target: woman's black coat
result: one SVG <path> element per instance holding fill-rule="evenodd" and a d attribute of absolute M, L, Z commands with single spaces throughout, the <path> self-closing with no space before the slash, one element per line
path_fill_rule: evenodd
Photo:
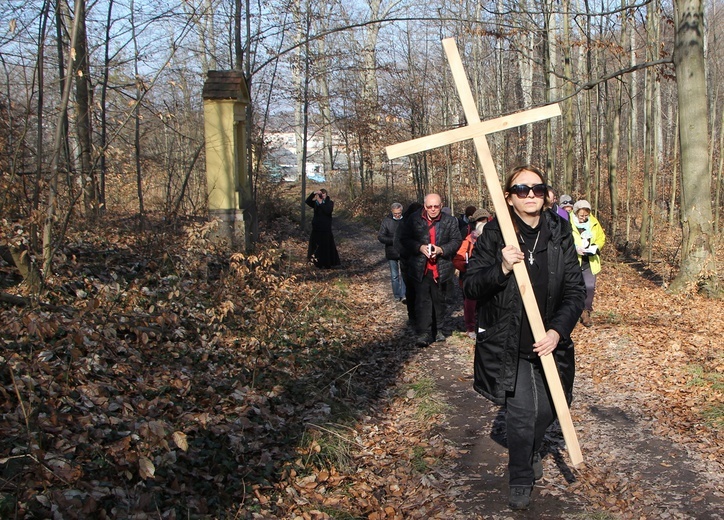
<path fill-rule="evenodd" d="M 497 404 L 505 403 L 506 392 L 514 391 L 517 372 L 521 320 L 523 316 L 523 302 L 513 273 L 507 276 L 502 273 L 502 250 L 505 246 L 498 220 L 494 219 L 485 226 L 481 235 L 477 240 L 467 268 L 463 286 L 465 297 L 478 301 L 477 308 L 478 332 L 476 342 L 474 366 L 474 389 Z M 586 292 L 569 224 L 551 211 L 543 211 L 541 225 L 548 226 L 551 236 L 547 246 L 548 274 L 547 298 L 542 319 L 546 330 L 553 329 L 559 333 L 560 339 L 557 349 L 553 353 L 567 398 L 570 404 L 575 371 L 574 346 L 570 336 L 583 310 Z"/>

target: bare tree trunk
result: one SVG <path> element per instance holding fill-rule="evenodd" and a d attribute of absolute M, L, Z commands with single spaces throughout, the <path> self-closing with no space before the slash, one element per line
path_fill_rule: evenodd
<path fill-rule="evenodd" d="M 641 213 L 642 222 L 640 232 L 639 243 L 641 256 L 650 262 L 652 257 L 651 245 L 651 235 L 653 224 L 652 215 L 654 203 L 653 191 L 656 148 L 655 127 L 655 91 L 654 84 L 656 80 L 656 75 L 654 69 L 648 68 L 645 75 L 645 110 L 644 161 L 643 197 Z M 647 6 L 646 24 L 647 40 L 647 59 L 652 60 L 655 55 L 655 49 L 658 45 L 658 2 L 655 0 Z"/>
<path fill-rule="evenodd" d="M 43 234 L 43 276 L 46 280 L 52 273 L 52 259 L 54 251 L 52 239 L 53 225 L 57 201 L 59 170 L 58 165 L 61 148 L 66 129 L 63 124 L 70 96 L 71 79 L 74 69 L 72 60 L 68 60 L 68 67 L 64 74 L 65 82 L 64 89 L 61 101 L 55 135 L 53 153 L 51 164 L 51 178 L 44 221 Z M 70 44 L 70 49 L 75 48 L 78 32 L 78 19 L 75 17 L 71 33 Z M 76 5 L 80 3 L 84 0 L 76 0 Z"/>
<path fill-rule="evenodd" d="M 715 233 L 718 237 L 720 228 L 720 213 L 721 203 L 722 181 L 724 170 L 724 109 L 721 116 L 721 124 L 719 144 L 719 164 L 716 175 L 715 198 L 715 217 L 714 221 Z"/>
<path fill-rule="evenodd" d="M 104 214 L 106 210 L 106 176 L 107 170 L 106 161 L 107 135 L 108 130 L 107 125 L 106 111 L 108 87 L 110 67 L 110 45 L 111 37 L 110 33 L 112 25 L 112 11 L 114 4 L 114 0 L 109 0 L 106 23 L 106 42 L 104 46 L 104 62 L 103 75 L 101 89 L 101 100 L 100 113 L 101 121 L 99 163 L 99 192 L 98 196 L 99 214 Z"/>
<path fill-rule="evenodd" d="M 247 253 L 251 253 L 259 235 L 259 220 L 257 204 L 255 174 L 254 175 L 253 147 L 254 103 L 250 102 L 246 109 L 246 117 L 244 122 L 246 141 L 236 143 L 240 150 L 245 149 L 245 165 L 241 160 L 237 166 L 239 170 L 239 193 L 240 207 L 243 211 L 245 248 Z M 238 70 L 244 70 L 244 76 L 250 100 L 252 95 L 252 71 L 251 62 L 252 46 L 251 21 L 252 15 L 249 0 L 244 1 L 246 26 L 246 37 L 243 46 L 241 39 L 241 1 L 237 0 L 235 8 L 235 25 L 239 26 L 236 47 L 238 55 L 237 60 Z M 241 132 L 237 132 L 238 137 Z"/>
<path fill-rule="evenodd" d="M 326 42 L 324 38 L 317 39 L 317 56 L 315 61 L 317 65 L 318 73 L 317 83 L 320 95 L 319 104 L 321 123 L 323 126 L 323 165 L 326 176 L 335 168 L 334 160 L 333 133 L 333 126 L 331 106 L 330 102 L 329 79 L 330 75 L 329 66 L 330 61 L 327 52 Z M 317 30 L 321 33 L 328 31 L 329 26 L 328 22 L 330 11 L 327 2 L 322 2 L 320 6 L 319 26 Z"/>
<path fill-rule="evenodd" d="M 546 0 L 544 5 L 545 29 L 545 43 L 544 60 L 545 82 L 545 99 L 547 104 L 558 95 L 558 83 L 555 69 L 558 60 L 557 47 L 555 43 L 556 33 L 556 15 L 553 14 L 554 6 L 552 0 Z M 560 187 L 564 185 L 560 184 L 555 176 L 556 168 L 554 146 L 554 137 L 556 123 L 556 119 L 549 119 L 546 125 L 546 158 L 545 169 L 549 174 L 549 178 L 553 186 L 558 190 L 558 194 L 561 195 Z M 563 187 L 568 192 L 568 188 Z"/>
<path fill-rule="evenodd" d="M 593 89 L 589 89 L 584 97 L 585 103 L 581 117 L 585 124 L 583 154 L 583 194 L 591 203 L 593 200 L 593 192 L 592 192 L 594 165 L 594 148 L 593 141 L 595 106 L 597 106 L 597 100 L 596 93 L 600 87 L 600 85 Z M 591 81 L 594 71 L 594 61 L 596 51 L 592 43 L 593 42 L 589 1 L 584 0 L 584 4 L 587 15 L 584 22 L 586 43 L 585 48 L 585 60 L 581 60 L 581 67 L 587 81 Z"/>
<path fill-rule="evenodd" d="M 78 72 L 75 76 L 76 86 L 76 130 L 78 137 L 81 183 L 83 190 L 83 197 L 86 217 L 95 222 L 97 215 L 97 195 L 98 191 L 96 175 L 91 161 L 92 141 L 91 121 L 92 93 L 90 82 L 89 64 L 87 48 L 86 14 L 85 1 L 76 2 L 75 17 L 79 22 L 78 31 L 78 39 L 75 49 L 76 68 Z"/>
<path fill-rule="evenodd" d="M 608 182 L 611 205 L 611 220 L 610 229 L 611 237 L 614 242 L 617 234 L 618 208 L 618 163 L 619 159 L 621 131 L 620 124 L 622 108 L 623 85 L 619 82 L 616 87 L 615 104 L 613 111 L 613 116 L 610 126 L 610 139 L 611 143 L 609 152 L 608 173 Z"/>
<path fill-rule="evenodd" d="M 621 118 L 623 110 L 623 99 L 626 83 L 623 81 L 617 84 L 613 119 L 611 123 L 611 145 L 609 155 L 609 191 L 611 206 L 611 219 L 610 230 L 612 240 L 615 244 L 618 233 L 619 202 L 619 185 L 618 166 L 620 154 L 621 128 Z M 620 44 L 622 49 L 625 49 L 629 39 L 629 34 L 630 24 L 628 16 L 624 16 Z M 621 8 L 623 12 L 626 7 L 626 0 L 621 0 Z"/>
<path fill-rule="evenodd" d="M 630 242 L 631 225 L 632 221 L 631 202 L 631 179 L 633 170 L 638 162 L 635 147 L 637 131 L 636 126 L 638 123 L 635 99 L 636 95 L 636 72 L 632 72 L 631 76 L 628 80 L 629 90 L 629 104 L 630 108 L 629 129 L 627 143 L 627 161 L 626 184 L 626 227 L 625 240 L 627 244 Z M 634 37 L 636 31 L 631 29 L 629 33 L 629 38 L 627 50 L 630 57 L 630 67 L 636 64 L 635 42 Z M 630 24 L 634 22 L 628 20 Z"/>
<path fill-rule="evenodd" d="M 565 84 L 564 93 L 567 100 L 563 104 L 563 146 L 564 150 L 563 161 L 563 184 L 565 190 L 573 187 L 574 147 L 575 132 L 574 129 L 574 104 L 572 98 L 573 86 L 569 79 Z M 570 8 L 570 0 L 563 0 L 562 4 L 563 14 L 563 60 L 564 64 L 563 71 L 564 77 L 568 78 L 572 78 L 571 39 L 570 31 L 571 31 L 569 14 Z"/>
<path fill-rule="evenodd" d="M 136 174 L 136 181 L 137 195 L 139 206 L 139 226 L 142 231 L 144 228 L 145 222 L 144 197 L 143 192 L 141 154 L 140 135 L 140 125 L 141 119 L 140 114 L 142 94 L 142 80 L 140 76 L 138 64 L 139 58 L 139 53 L 135 22 L 135 0 L 131 0 L 130 4 L 131 18 L 131 27 L 134 52 L 134 69 L 136 84 L 136 102 L 134 108 L 134 150 Z"/>
<path fill-rule="evenodd" d="M 673 164 L 671 192 L 670 197 L 668 222 L 670 226 L 679 226 L 679 222 L 676 217 L 680 216 L 675 210 L 677 197 L 679 170 L 679 150 L 680 146 L 679 139 L 679 119 L 677 118 L 675 126 L 675 134 L 672 164 Z"/>
<path fill-rule="evenodd" d="M 523 27 L 516 39 L 520 50 L 516 55 L 522 99 L 521 99 L 523 107 L 528 107 L 533 106 L 534 101 L 533 92 L 533 63 L 534 49 L 533 40 L 534 32 L 528 29 L 526 21 L 530 15 L 522 7 L 521 11 L 520 22 Z M 529 138 L 524 140 L 525 149 L 518 153 L 524 158 L 524 162 L 529 163 L 532 161 L 533 144 L 532 133 L 532 126 L 528 125 L 523 129 L 519 129 L 520 133 L 524 131 L 528 133 Z"/>
<path fill-rule="evenodd" d="M 707 150 L 708 136 L 708 120 L 707 89 L 705 73 L 703 39 L 705 22 L 703 0 L 675 0 L 675 36 L 674 63 L 676 72 L 679 109 L 682 175 L 682 267 L 669 289 L 674 292 L 681 292 L 695 285 L 711 296 L 720 295 L 712 242 L 712 216 L 710 188 L 711 178 Z"/>
<path fill-rule="evenodd" d="M 379 132 L 379 126 L 376 116 L 379 112 L 379 92 L 377 74 L 377 47 L 380 24 L 371 24 L 366 26 L 361 52 L 361 104 L 364 114 L 363 128 L 360 143 L 360 153 L 364 162 L 360 167 L 366 169 L 365 176 L 369 181 L 371 187 L 374 181 L 374 174 L 381 169 L 381 154 L 375 154 Z M 382 0 L 366 0 L 369 11 L 370 19 L 377 20 L 386 18 L 388 11 L 382 8 Z"/>
<path fill-rule="evenodd" d="M 217 67 L 217 32 L 215 26 L 215 6 L 213 0 L 203 0 L 203 13 L 199 22 L 199 38 L 200 48 L 204 50 L 201 54 L 202 66 L 202 71 L 215 70 Z M 239 0 L 235 1 L 235 12 L 239 12 Z"/>
<path fill-rule="evenodd" d="M 651 149 L 653 117 L 651 113 L 652 109 L 650 96 L 651 90 L 649 85 L 651 80 L 649 79 L 645 89 L 646 94 L 645 99 L 646 108 L 645 121 L 645 142 L 644 157 L 643 188 L 641 214 L 641 224 L 639 240 L 640 255 L 650 261 L 651 255 L 649 237 L 649 228 L 651 224 L 651 207 L 652 203 L 651 194 L 651 189 L 652 147 Z M 647 72 L 647 78 L 649 78 L 648 71 Z"/>
<path fill-rule="evenodd" d="M 44 95 L 45 39 L 50 2 L 46 0 L 41 11 L 41 21 L 38 47 L 37 68 L 38 93 L 37 108 L 37 139 L 35 183 L 33 187 L 33 194 L 32 207 L 35 212 L 39 211 L 41 186 L 43 167 L 44 147 L 43 128 L 45 124 L 43 110 L 44 106 Z M 33 219 L 30 226 L 30 247 L 32 251 L 37 251 L 38 243 L 38 226 Z"/>
<path fill-rule="evenodd" d="M 65 85 L 66 81 L 72 81 L 72 76 L 66 77 L 65 53 L 66 51 L 64 44 L 65 40 L 65 33 L 63 29 L 65 27 L 64 20 L 71 24 L 74 20 L 71 16 L 66 0 L 56 0 L 55 5 L 56 9 L 55 13 L 56 21 L 56 44 L 58 59 L 58 75 L 60 79 L 59 84 L 60 97 L 62 98 L 65 91 Z M 73 185 L 70 179 L 70 174 L 74 169 L 74 160 L 71 153 L 70 146 L 70 136 L 68 112 L 68 104 L 62 108 L 62 118 L 61 122 L 62 126 L 61 147 L 58 165 L 59 171 L 64 172 L 67 178 L 69 187 Z M 68 53 L 72 52 L 69 47 L 67 51 Z"/>
<path fill-rule="evenodd" d="M 301 227 L 304 231 L 306 227 L 306 168 L 308 145 L 307 146 L 308 127 L 310 68 L 309 44 L 308 40 L 310 27 L 310 15 L 308 2 L 302 5 L 301 0 L 295 4 L 294 17 L 298 28 L 296 38 L 298 42 L 306 42 L 298 47 L 298 50 L 293 68 L 295 87 L 298 93 L 298 100 L 295 106 L 295 128 L 297 165 L 301 181 L 301 192 L 300 196 L 301 212 Z"/>

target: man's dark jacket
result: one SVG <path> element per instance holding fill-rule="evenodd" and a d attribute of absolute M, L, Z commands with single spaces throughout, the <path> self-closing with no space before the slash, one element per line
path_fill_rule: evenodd
<path fill-rule="evenodd" d="M 404 219 L 395 220 L 390 213 L 383 220 L 378 235 L 378 240 L 385 245 L 385 255 L 387 260 L 399 260 L 400 256 L 397 250 L 394 246 L 394 239 L 396 231 Z"/>
<path fill-rule="evenodd" d="M 429 222 L 422 216 L 423 208 L 404 219 L 396 234 L 394 243 L 402 258 L 407 261 L 408 275 L 414 281 L 421 282 L 424 276 L 427 258 L 420 250 L 420 246 L 430 244 Z M 451 215 L 441 214 L 440 220 L 435 223 L 436 237 L 435 244 L 443 249 L 443 254 L 437 257 L 437 265 L 440 284 L 448 281 L 453 277 L 454 269 L 452 261 L 462 242 L 457 219 Z"/>
<path fill-rule="evenodd" d="M 497 404 L 504 404 L 506 392 L 512 392 L 515 386 L 520 338 L 521 320 L 523 316 L 523 302 L 513 274 L 504 275 L 502 271 L 502 250 L 505 246 L 498 220 L 494 219 L 485 226 L 473 249 L 463 283 L 463 291 L 466 298 L 477 300 L 477 312 L 478 328 L 474 364 L 474 389 L 481 394 Z M 583 310 L 586 294 L 586 290 L 573 241 L 570 224 L 553 212 L 544 211 L 541 218 L 550 231 L 551 237 L 547 245 L 548 277 L 547 296 L 542 317 L 545 329 L 554 329 L 560 336 L 560 342 L 553 354 L 567 399 L 571 402 L 573 381 L 575 373 L 574 347 L 570 336 Z"/>

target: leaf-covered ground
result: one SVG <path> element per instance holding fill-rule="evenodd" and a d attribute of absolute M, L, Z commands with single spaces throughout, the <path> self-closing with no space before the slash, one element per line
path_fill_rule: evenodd
<path fill-rule="evenodd" d="M 205 226 L 189 224 L 184 230 L 162 228 L 144 243 L 115 227 L 104 235 L 77 236 L 60 254 L 48 296 L 39 302 L 5 303 L 0 308 L 0 465 L 0 518 L 330 518 L 349 519 L 456 518 L 724 518 L 722 423 L 724 360 L 721 338 L 724 316 L 723 302 L 670 296 L 627 265 L 607 258 L 596 298 L 595 327 L 577 329 L 578 374 L 572 415 L 584 455 L 584 465 L 570 469 L 559 432 L 550 431 L 544 478 L 535 488 L 533 510 L 513 515 L 505 506 L 505 454 L 499 411 L 472 391 L 470 377 L 472 341 L 461 334 L 422 350 L 413 346 L 402 304 L 391 301 L 387 267 L 374 230 L 337 221 L 337 239 L 344 266 L 339 270 L 319 271 L 304 264 L 305 238 L 295 234 L 291 223 L 264 237 L 257 256 L 224 255 L 205 240 Z"/>

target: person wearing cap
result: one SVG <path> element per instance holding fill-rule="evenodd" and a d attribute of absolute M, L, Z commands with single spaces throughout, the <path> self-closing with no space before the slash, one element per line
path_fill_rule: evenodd
<path fill-rule="evenodd" d="M 482 232 L 485 225 L 491 218 L 490 213 L 484 209 L 478 209 L 470 216 L 469 221 L 474 227 L 464 239 L 453 260 L 453 264 L 459 273 L 459 284 L 462 289 L 464 275 L 475 243 L 478 237 Z M 466 329 L 466 333 L 471 339 L 475 339 L 476 335 L 476 300 L 470 299 L 464 297 L 464 321 Z"/>
<path fill-rule="evenodd" d="M 555 191 L 552 186 L 548 186 L 548 204 L 547 208 L 551 210 L 566 220 L 569 220 L 568 212 L 559 206 L 558 201 L 557 195 Z"/>
<path fill-rule="evenodd" d="M 587 292 L 584 309 L 580 319 L 581 323 L 586 327 L 592 326 L 591 312 L 595 291 L 597 274 L 601 271 L 600 249 L 604 246 L 606 237 L 605 232 L 599 221 L 592 215 L 590 202 L 584 200 L 579 200 L 573 206 L 571 214 L 571 222 L 574 240 Z"/>
<path fill-rule="evenodd" d="M 569 220 L 569 215 L 573 208 L 573 204 L 572 197 L 564 193 L 560 198 L 558 213 L 563 219 Z"/>

